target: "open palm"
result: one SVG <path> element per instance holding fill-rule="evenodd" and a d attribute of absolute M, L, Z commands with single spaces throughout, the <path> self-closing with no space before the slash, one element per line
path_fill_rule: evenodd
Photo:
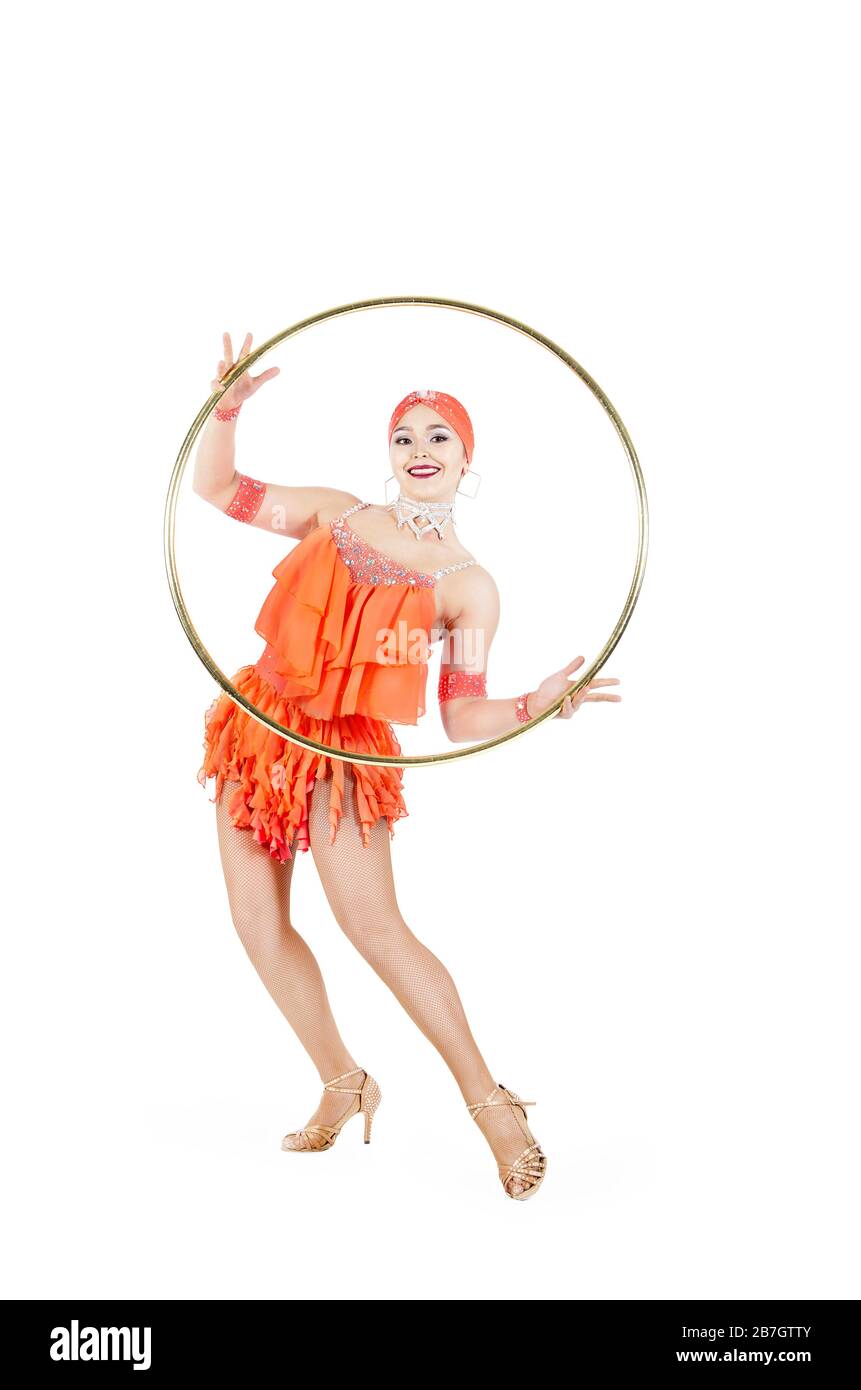
<path fill-rule="evenodd" d="M 263 383 L 279 374 L 280 370 L 276 365 L 255 377 L 246 371 L 236 379 L 220 400 L 219 409 L 228 410 L 238 407 L 258 390 Z M 223 379 L 235 365 L 230 335 L 226 331 L 223 335 L 223 345 L 224 357 L 219 361 L 217 373 L 211 384 L 212 390 L 220 390 Z M 237 361 L 240 362 L 249 355 L 252 335 L 247 333 Z"/>
<path fill-rule="evenodd" d="M 580 655 L 563 668 L 545 679 L 529 697 L 528 710 L 531 717 L 544 712 L 571 686 L 570 675 L 583 665 L 585 657 Z M 621 683 L 618 678 L 606 677 L 593 679 L 574 695 L 567 696 L 554 718 L 569 719 L 587 701 L 621 701 L 621 695 L 608 693 L 595 693 L 597 687 Z"/>

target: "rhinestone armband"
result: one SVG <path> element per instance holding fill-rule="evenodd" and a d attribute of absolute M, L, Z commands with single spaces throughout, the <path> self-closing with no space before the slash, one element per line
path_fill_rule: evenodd
<path fill-rule="evenodd" d="M 244 474 L 239 474 L 240 481 L 236 492 L 229 506 L 226 510 L 226 515 L 243 522 L 251 522 L 259 511 L 267 485 Z"/>
<path fill-rule="evenodd" d="M 231 409 L 223 409 L 218 406 L 215 407 L 213 412 L 216 419 L 222 422 L 230 422 L 235 421 L 241 408 L 241 404 Z"/>
<path fill-rule="evenodd" d="M 486 698 L 487 692 L 485 674 L 454 671 L 446 673 L 441 673 L 438 688 L 438 697 L 440 704 L 444 701 L 462 696 L 477 696 Z"/>
<path fill-rule="evenodd" d="M 516 715 L 519 722 L 524 723 L 530 722 L 530 718 L 527 707 L 528 695 L 533 692 L 527 692 L 516 699 L 515 704 Z"/>

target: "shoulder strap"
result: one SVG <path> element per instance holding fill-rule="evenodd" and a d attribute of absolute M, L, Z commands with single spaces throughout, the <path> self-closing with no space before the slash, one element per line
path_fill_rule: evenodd
<path fill-rule="evenodd" d="M 372 504 L 363 501 L 359 501 L 343 511 L 336 517 L 332 519 L 339 522 L 345 517 Z"/>
<path fill-rule="evenodd" d="M 436 579 L 444 575 L 478 563 L 476 559 L 470 559 L 433 572 Z"/>

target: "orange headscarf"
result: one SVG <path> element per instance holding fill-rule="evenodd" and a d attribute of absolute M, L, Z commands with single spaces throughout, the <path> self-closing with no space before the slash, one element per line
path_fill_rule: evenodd
<path fill-rule="evenodd" d="M 389 445 L 397 425 L 403 415 L 414 405 L 420 403 L 425 404 L 448 422 L 459 436 L 464 446 L 467 462 L 471 462 L 474 445 L 474 433 L 468 413 L 457 399 L 445 393 L 431 390 L 423 390 L 410 392 L 396 407 L 390 419 L 388 434 Z"/>

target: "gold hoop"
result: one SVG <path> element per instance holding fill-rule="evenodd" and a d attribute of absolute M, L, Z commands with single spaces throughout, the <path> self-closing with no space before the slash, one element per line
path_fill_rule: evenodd
<path fill-rule="evenodd" d="M 395 296 L 348 303 L 306 318 L 260 345 L 253 353 L 238 360 L 222 380 L 222 389 L 210 397 L 195 419 L 180 449 L 169 485 L 165 513 L 164 536 L 168 581 L 177 613 L 194 650 L 214 679 L 236 704 L 270 730 L 292 742 L 342 761 L 380 766 L 391 765 L 399 767 L 440 764 L 481 753 L 519 737 L 554 715 L 566 698 L 586 686 L 617 646 L 636 604 L 644 576 L 648 536 L 648 515 L 644 481 L 634 447 L 622 420 L 603 391 L 583 367 L 564 350 L 542 334 L 511 317 L 471 303 L 435 297 Z M 178 577 L 175 553 L 175 515 L 179 488 L 192 446 L 215 406 L 232 383 L 274 346 L 321 322 L 363 310 L 400 305 L 445 307 L 489 319 L 518 331 L 555 355 L 580 377 L 605 410 L 622 441 L 631 469 L 638 497 L 638 544 L 634 576 L 621 614 L 602 650 L 576 684 L 572 684 L 549 709 L 506 733 L 466 748 L 439 754 L 383 756 L 332 748 L 303 736 L 271 719 L 245 699 L 214 662 L 196 631 L 185 606 Z"/>

